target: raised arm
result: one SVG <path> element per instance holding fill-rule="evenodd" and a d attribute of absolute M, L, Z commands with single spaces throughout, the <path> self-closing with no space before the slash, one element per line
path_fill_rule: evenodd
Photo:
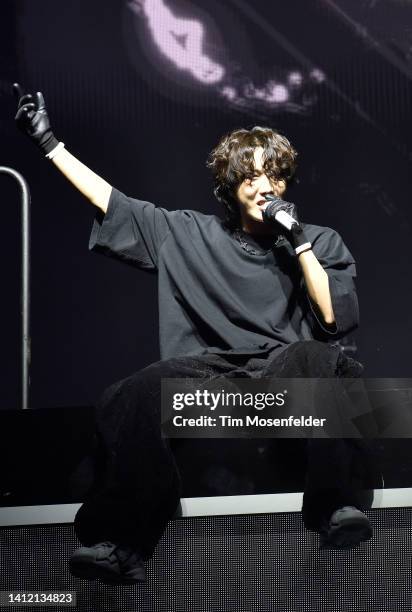
<path fill-rule="evenodd" d="M 62 147 L 52 159 L 53 163 L 76 188 L 93 204 L 99 208 L 105 213 L 107 209 L 110 196 L 112 190 L 112 186 L 81 162 L 64 148 Z"/>
<path fill-rule="evenodd" d="M 52 131 L 42 92 L 34 94 L 24 94 L 19 84 L 15 83 L 12 87 L 18 99 L 18 107 L 15 119 L 19 129 L 33 141 L 75 187 L 94 205 L 106 212 L 111 192 L 113 187 L 82 163 L 65 149 L 64 144 L 57 140 Z"/>

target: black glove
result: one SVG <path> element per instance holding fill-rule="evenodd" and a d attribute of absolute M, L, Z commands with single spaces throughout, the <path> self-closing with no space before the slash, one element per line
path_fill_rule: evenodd
<path fill-rule="evenodd" d="M 263 211 L 262 215 L 265 222 L 275 224 L 283 229 L 283 234 L 291 243 L 297 255 L 307 250 L 311 249 L 311 245 L 304 232 L 302 227 L 299 223 L 297 215 L 297 210 L 295 204 L 283 200 L 277 196 L 265 195 L 266 199 L 270 202 Z M 276 218 L 276 214 L 282 210 L 283 210 L 295 220 L 290 229 L 281 223 Z"/>
<path fill-rule="evenodd" d="M 24 94 L 20 85 L 16 82 L 13 86 L 13 90 L 18 100 L 18 108 L 15 120 L 20 130 L 25 133 L 47 156 L 60 142 L 55 138 L 51 129 L 48 115 L 45 106 L 44 98 L 42 92 L 37 92 L 34 96 L 31 94 Z"/>

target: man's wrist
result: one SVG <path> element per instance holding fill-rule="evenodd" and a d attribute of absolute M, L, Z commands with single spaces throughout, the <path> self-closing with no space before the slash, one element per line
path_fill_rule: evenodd
<path fill-rule="evenodd" d="M 295 250 L 295 254 L 299 255 L 304 252 L 310 250 L 312 247 L 311 243 L 308 239 L 303 230 L 301 226 L 297 224 L 294 224 L 291 229 L 290 234 L 290 241 L 292 245 Z"/>
<path fill-rule="evenodd" d="M 46 154 L 46 158 L 50 159 L 51 160 L 56 156 L 59 151 L 65 147 L 65 144 L 62 142 L 60 142 L 55 139 L 56 141 L 56 145 L 47 153 Z"/>
<path fill-rule="evenodd" d="M 312 246 L 310 242 L 306 242 L 301 245 L 295 248 L 295 252 L 297 256 L 301 255 L 303 253 L 308 251 L 312 249 Z"/>
<path fill-rule="evenodd" d="M 47 127 L 42 134 L 35 137 L 34 139 L 39 147 L 45 155 L 47 155 L 56 148 L 59 143 L 58 139 L 54 136 L 53 132 L 50 127 Z"/>

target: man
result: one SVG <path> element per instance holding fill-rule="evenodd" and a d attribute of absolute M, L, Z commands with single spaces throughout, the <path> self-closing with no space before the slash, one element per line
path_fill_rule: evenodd
<path fill-rule="evenodd" d="M 144 561 L 149 558 L 179 502 L 180 489 L 179 477 L 173 457 L 160 431 L 160 382 L 162 378 L 263 377 L 331 377 L 360 376 L 362 365 L 346 357 L 329 339 L 339 339 L 358 325 L 358 308 L 354 282 L 355 264 L 352 256 L 334 229 L 295 222 L 290 230 L 273 221 L 266 223 L 263 215 L 271 198 L 272 213 L 286 208 L 297 222 L 296 209 L 282 200 L 288 183 L 294 176 L 296 152 L 286 138 L 269 128 L 238 129 L 223 138 L 211 154 L 208 164 L 215 176 L 215 194 L 225 209 L 225 220 L 188 210 L 169 211 L 123 195 L 77 160 L 52 133 L 42 93 L 24 95 L 16 83 L 18 101 L 17 124 L 87 199 L 98 208 L 89 246 L 137 267 L 158 272 L 161 360 L 106 390 L 97 408 L 98 435 L 105 454 L 105 465 L 93 490 L 77 514 L 75 522 L 76 535 L 84 545 L 71 557 L 71 571 L 75 576 L 130 584 L 145 580 Z M 308 471 L 302 511 L 305 526 L 321 533 L 329 546 L 351 547 L 372 537 L 369 521 L 360 509 L 361 447 L 353 440 L 313 440 L 308 440 Z"/>

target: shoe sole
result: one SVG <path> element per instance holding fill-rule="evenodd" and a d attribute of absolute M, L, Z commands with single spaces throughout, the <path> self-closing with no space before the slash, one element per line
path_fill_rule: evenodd
<path fill-rule="evenodd" d="M 109 570 L 92 562 L 84 561 L 77 561 L 73 562 L 70 562 L 70 573 L 74 576 L 78 578 L 94 581 L 94 580 L 98 579 L 107 584 L 138 584 L 146 581 L 146 578 L 129 578 L 120 574 L 115 574 Z"/>

